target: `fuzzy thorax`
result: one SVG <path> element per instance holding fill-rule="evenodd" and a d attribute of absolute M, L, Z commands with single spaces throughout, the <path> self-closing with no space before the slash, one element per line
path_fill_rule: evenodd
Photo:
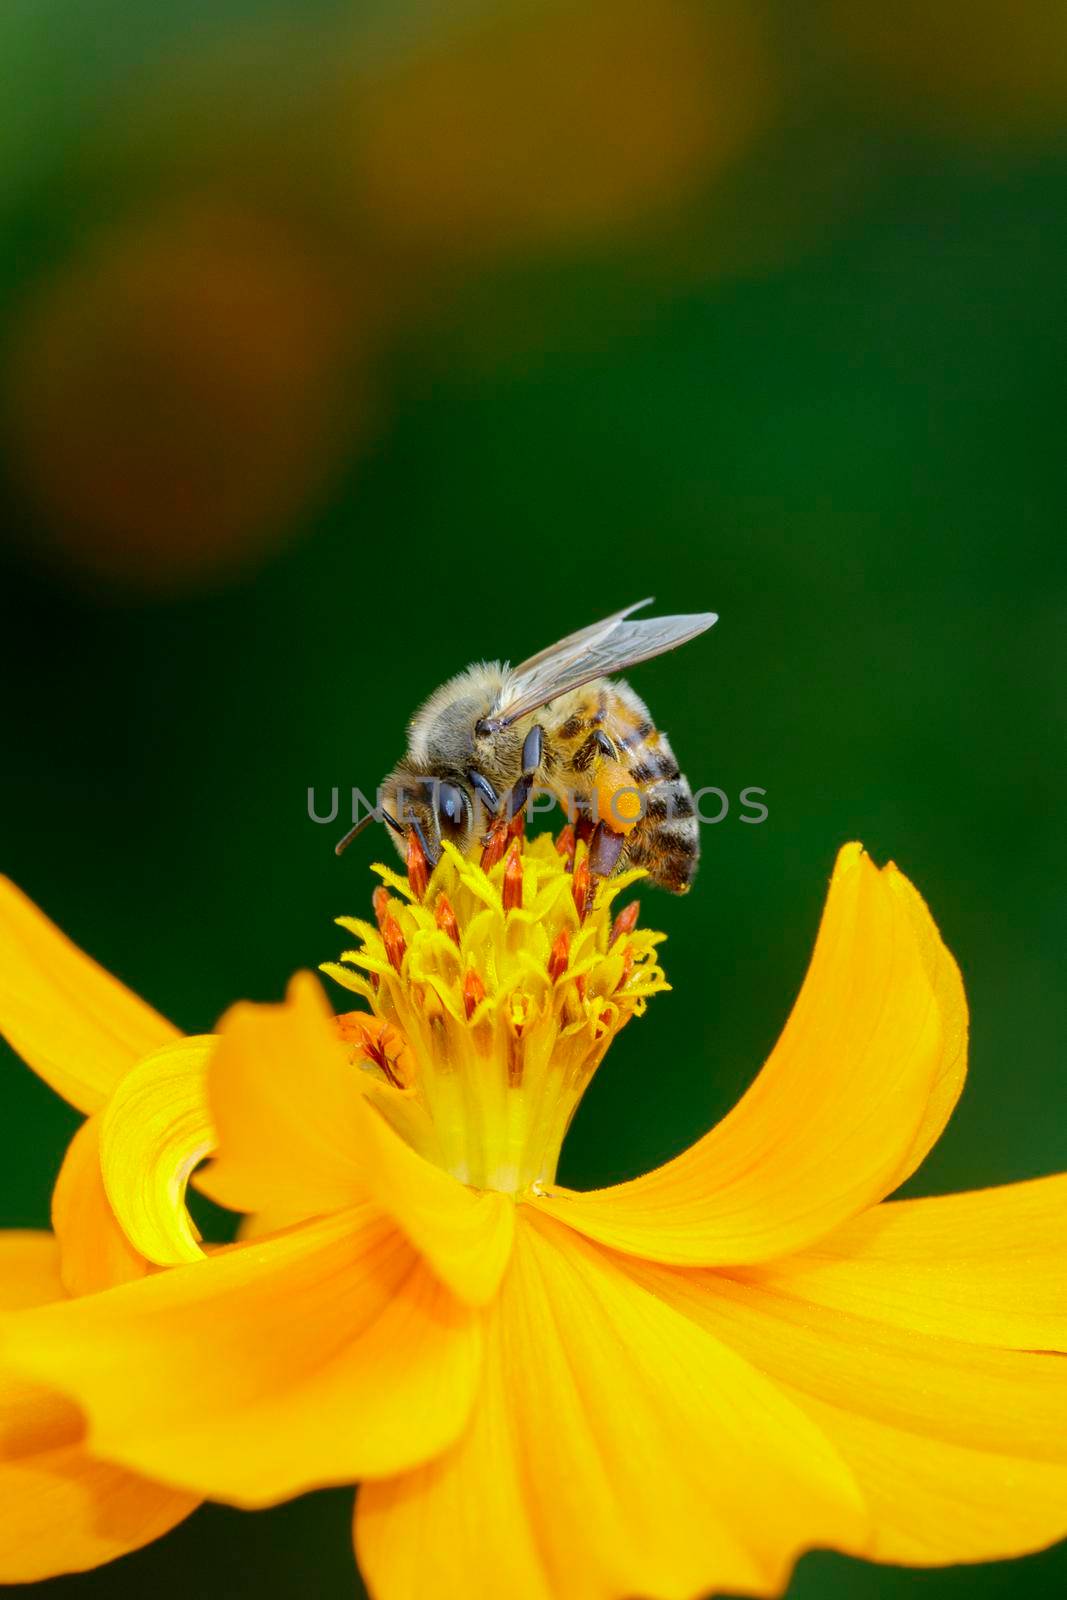
<path fill-rule="evenodd" d="M 338 918 L 362 943 L 322 969 L 369 1004 L 372 1015 L 356 1012 L 337 1020 L 355 1061 L 373 1077 L 369 1090 L 382 1112 L 409 1141 L 465 1183 L 517 1195 L 554 1180 L 562 1140 L 583 1093 L 616 1033 L 646 1006 L 648 996 L 668 988 L 655 952 L 664 935 L 636 927 L 636 901 L 615 917 L 612 902 L 643 873 L 637 870 L 592 885 L 582 843 L 575 848 L 569 828 L 559 840 L 514 838 L 505 856 L 487 871 L 448 845 L 431 876 L 419 851 L 405 876 L 375 865 L 383 884 L 374 894 L 375 922 Z"/>

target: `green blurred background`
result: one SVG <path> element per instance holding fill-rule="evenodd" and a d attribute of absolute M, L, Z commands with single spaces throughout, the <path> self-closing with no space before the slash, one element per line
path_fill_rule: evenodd
<path fill-rule="evenodd" d="M 7 0 L 0 29 L 6 84 L 0 127 L 2 866 L 82 945 L 185 1028 L 206 1029 L 234 997 L 277 998 L 288 974 L 338 951 L 334 914 L 363 911 L 381 839 L 365 837 L 340 863 L 306 809 L 308 785 L 374 785 L 402 748 L 404 718 L 441 679 L 479 655 L 517 657 L 650 591 L 664 610 L 718 609 L 714 634 L 634 674 L 694 783 L 767 789 L 768 822 L 707 827 L 697 889 L 684 902 L 648 895 L 647 918 L 668 929 L 669 994 L 621 1038 L 583 1107 L 564 1156 L 563 1179 L 582 1186 L 629 1176 L 684 1146 L 732 1103 L 771 1046 L 802 976 L 836 847 L 853 836 L 906 869 L 927 897 L 965 973 L 973 1009 L 972 1079 L 952 1126 L 910 1188 L 917 1193 L 1024 1178 L 1065 1167 L 1064 792 L 1067 781 L 1067 451 L 1067 10 L 1059 0 L 777 4 L 772 0 L 461 0 L 219 0 L 168 7 L 158 0 Z M 38 1586 L 37 1596 L 353 1596 L 348 1494 L 321 1494 L 257 1517 L 209 1507 L 156 1547 L 97 1573 Z M 790 1593 L 799 1598 L 1044 1594 L 1067 1580 L 1063 1549 L 1019 1563 L 945 1573 L 896 1572 L 822 1555 L 804 1558 Z M 7 1225 L 41 1225 L 73 1113 L 5 1053 L 0 1214 Z"/>

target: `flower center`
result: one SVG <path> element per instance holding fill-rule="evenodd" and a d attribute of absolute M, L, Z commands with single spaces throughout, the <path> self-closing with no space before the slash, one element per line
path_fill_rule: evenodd
<path fill-rule="evenodd" d="M 636 927 L 637 902 L 613 916 L 613 901 L 643 873 L 636 870 L 596 884 L 590 878 L 585 847 L 568 827 L 555 842 L 545 834 L 528 843 L 519 831 L 497 861 L 481 866 L 445 843 L 442 858 L 430 875 L 417 841 L 409 851 L 407 877 L 375 865 L 383 884 L 373 896 L 376 921 L 338 918 L 362 943 L 322 969 L 370 1003 L 371 1015 L 355 1011 L 337 1020 L 356 1062 L 375 1077 L 372 1096 L 398 1132 L 466 1184 L 516 1194 L 553 1181 L 565 1131 L 611 1040 L 633 1015 L 643 1013 L 649 995 L 669 988 L 655 955 L 663 935 Z"/>

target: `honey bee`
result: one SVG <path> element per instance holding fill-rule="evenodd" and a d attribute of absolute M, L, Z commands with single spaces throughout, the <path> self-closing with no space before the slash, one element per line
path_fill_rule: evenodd
<path fill-rule="evenodd" d="M 718 620 L 714 612 L 636 620 L 632 614 L 651 602 L 646 599 L 566 637 L 513 668 L 501 663 L 476 663 L 442 685 L 418 710 L 409 725 L 407 754 L 381 786 L 379 810 L 403 856 L 413 829 L 430 866 L 440 858 L 442 838 L 467 854 L 480 835 L 486 847 L 526 805 L 535 786 L 553 795 L 589 841 L 589 869 L 595 877 L 605 877 L 627 865 L 644 867 L 653 882 L 677 894 L 689 890 L 696 870 L 700 846 L 692 796 L 665 734 L 656 729 L 644 702 L 625 681 L 609 681 L 609 675 L 674 649 L 710 628 Z M 375 814 L 371 812 L 337 845 L 338 855 Z"/>

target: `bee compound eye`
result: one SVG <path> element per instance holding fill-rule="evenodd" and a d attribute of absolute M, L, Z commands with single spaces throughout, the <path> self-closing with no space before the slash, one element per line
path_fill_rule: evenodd
<path fill-rule="evenodd" d="M 466 826 L 468 802 L 463 790 L 456 784 L 442 782 L 438 788 L 438 815 L 442 831 L 459 832 Z"/>

